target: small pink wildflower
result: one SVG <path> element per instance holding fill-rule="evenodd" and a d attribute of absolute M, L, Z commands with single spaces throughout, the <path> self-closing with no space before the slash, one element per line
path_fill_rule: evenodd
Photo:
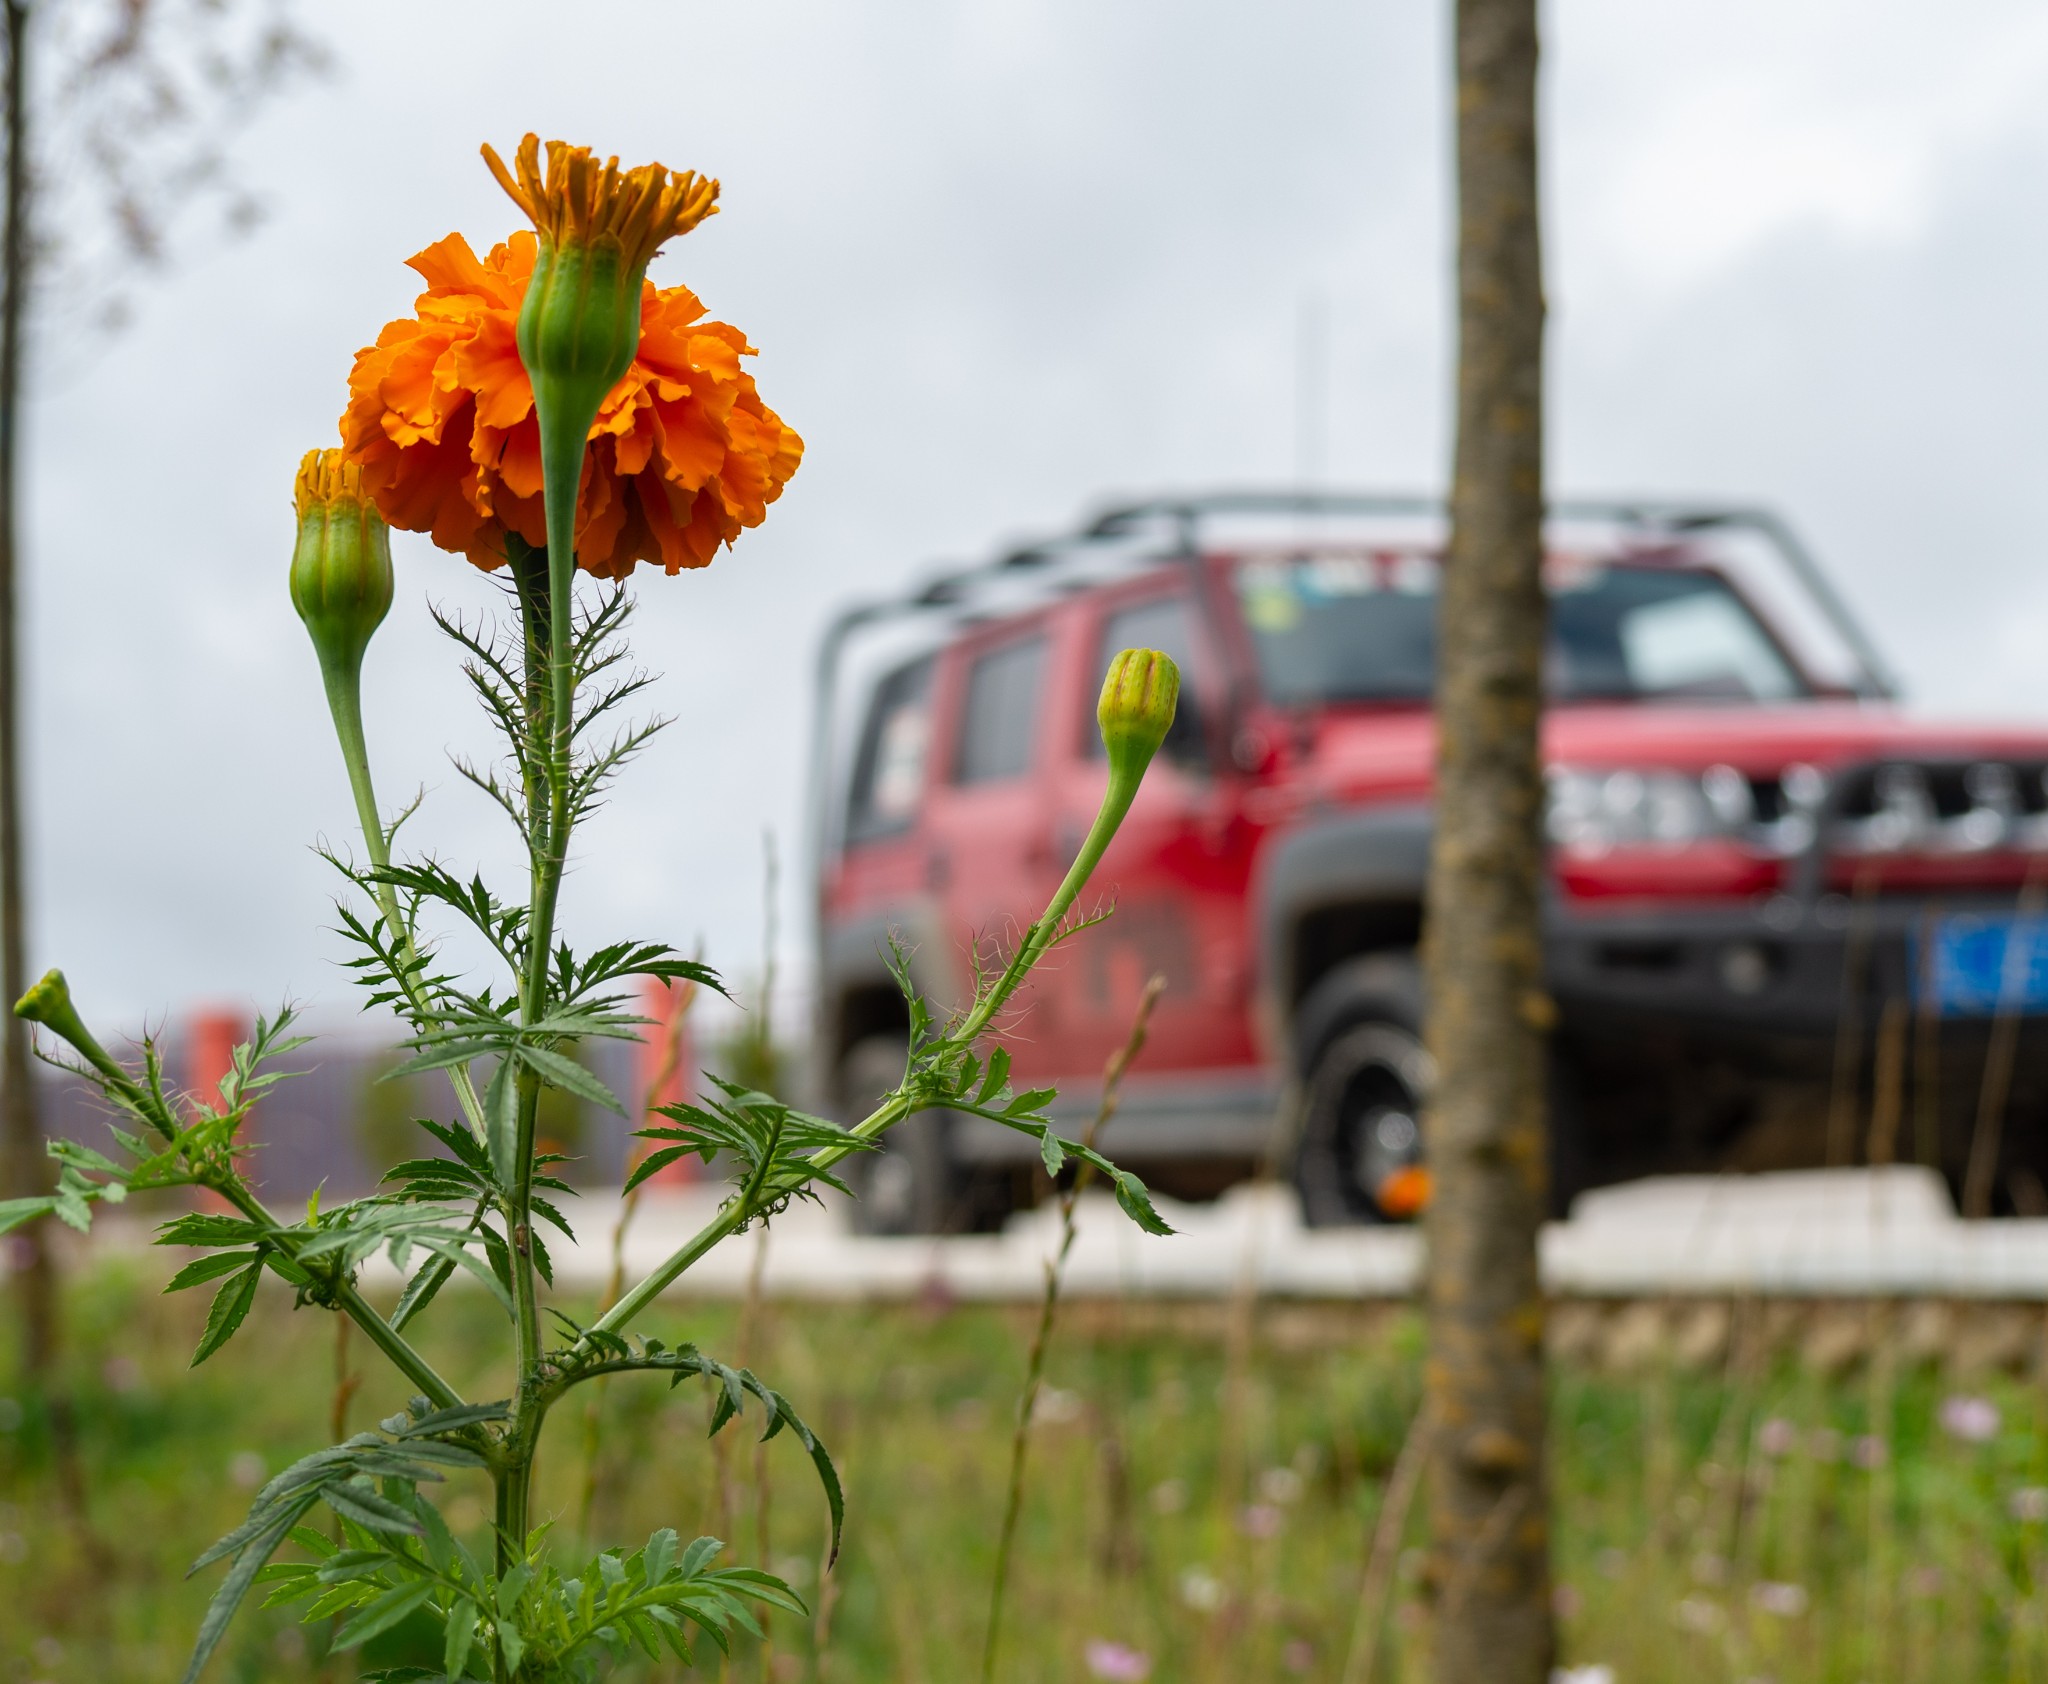
<path fill-rule="evenodd" d="M 2048 1519 L 2048 1488 L 2038 1487 L 2024 1487 L 2012 1492 L 2008 1504 L 2009 1512 L 2015 1520 L 2025 1523 L 2038 1523 Z"/>
<path fill-rule="evenodd" d="M 1091 1676 L 1115 1684 L 1140 1684 L 1150 1676 L 1152 1669 L 1151 1656 L 1128 1645 L 1110 1640 L 1092 1639 L 1085 1645 L 1084 1654 L 1085 1663 Z"/>
<path fill-rule="evenodd" d="M 1751 1603 L 1760 1611 L 1781 1618 L 1794 1618 L 1806 1612 L 1810 1601 L 1808 1593 L 1803 1586 L 1794 1583 L 1765 1581 L 1753 1585 L 1750 1592 Z"/>
<path fill-rule="evenodd" d="M 1951 1436 L 1964 1443 L 1985 1443 L 1997 1436 L 2001 1424 L 2001 1416 L 1997 1406 L 1988 1399 L 1980 1396 L 1955 1395 L 1944 1399 L 1939 1410 L 1939 1424 Z"/>
<path fill-rule="evenodd" d="M 1283 1517 L 1280 1508 L 1270 1504 L 1261 1503 L 1247 1506 L 1240 1515 L 1240 1526 L 1245 1535 L 1254 1538 L 1268 1538 L 1274 1536 L 1280 1529 Z"/>

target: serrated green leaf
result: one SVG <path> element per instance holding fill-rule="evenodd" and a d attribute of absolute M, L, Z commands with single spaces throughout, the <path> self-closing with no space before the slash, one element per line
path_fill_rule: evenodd
<path fill-rule="evenodd" d="M 382 1549 L 344 1549 L 334 1553 L 318 1566 L 316 1573 L 323 1583 L 332 1584 L 365 1580 L 387 1567 L 391 1561 L 389 1553 Z"/>
<path fill-rule="evenodd" d="M 1055 1178 L 1061 1174 L 1066 1158 L 1066 1153 L 1062 1142 L 1049 1128 L 1040 1134 L 1040 1145 L 1042 1161 L 1049 1176 Z"/>
<path fill-rule="evenodd" d="M 690 1146 L 672 1146 L 650 1153 L 637 1164 L 628 1178 L 622 1191 L 629 1192 L 666 1167 L 682 1159 L 696 1155 L 697 1148 Z"/>
<path fill-rule="evenodd" d="M 245 1245 L 264 1238 L 268 1230 L 261 1225 L 245 1219 L 210 1213 L 187 1213 L 165 1224 L 159 1230 L 154 1244 L 205 1247 Z"/>
<path fill-rule="evenodd" d="M 677 1576 L 684 1579 L 694 1579 L 724 1548 L 723 1541 L 709 1536 L 700 1536 L 691 1543 L 685 1551 L 678 1565 Z"/>
<path fill-rule="evenodd" d="M 451 1681 L 460 1680 L 466 1665 L 474 1637 L 478 1614 L 475 1604 L 465 1598 L 458 1598 L 448 1612 L 444 1642 L 443 1665 L 444 1675 Z"/>
<path fill-rule="evenodd" d="M 53 1211 L 55 1205 L 55 1198 L 40 1196 L 0 1202 L 0 1236 Z"/>
<path fill-rule="evenodd" d="M 501 1050 L 500 1042 L 492 1040 L 465 1038 L 440 1041 L 380 1074 L 377 1079 L 380 1083 L 400 1080 L 412 1075 L 464 1065 Z"/>
<path fill-rule="evenodd" d="M 447 1257 L 436 1255 L 429 1258 L 408 1282 L 392 1314 L 391 1323 L 393 1330 L 400 1332 L 429 1305 L 454 1272 L 457 1265 Z"/>
<path fill-rule="evenodd" d="M 273 1522 L 244 1546 L 223 1582 L 210 1601 L 180 1684 L 194 1684 L 258 1573 L 301 1518 L 314 1504 L 317 1499 L 311 1495 L 296 1499 L 284 1507 Z"/>
<path fill-rule="evenodd" d="M 401 1436 L 442 1435 L 476 1426 L 507 1419 L 510 1413 L 507 1401 L 465 1404 L 448 1407 L 417 1416 L 402 1431 Z"/>
<path fill-rule="evenodd" d="M 405 1509 L 361 1485 L 337 1482 L 321 1487 L 320 1496 L 335 1513 L 373 1532 L 415 1535 L 421 1530 L 417 1520 Z"/>
<path fill-rule="evenodd" d="M 195 1367 L 204 1362 L 232 1337 L 249 1313 L 262 1272 L 260 1264 L 252 1264 L 224 1284 L 213 1300 L 201 1340 L 190 1364 Z"/>
<path fill-rule="evenodd" d="M 574 1060 L 554 1050 L 522 1043 L 516 1049 L 516 1057 L 556 1088 L 621 1115 L 625 1114 L 624 1108 L 603 1082 Z"/>
<path fill-rule="evenodd" d="M 1159 1236 L 1170 1236 L 1175 1232 L 1158 1214 L 1152 1203 L 1148 1190 L 1139 1178 L 1127 1171 L 1115 1170 L 1114 1175 L 1118 1204 L 1142 1231 Z"/>
<path fill-rule="evenodd" d="M 1010 1056 L 1007 1049 L 999 1046 L 990 1053 L 986 1077 L 976 1097 L 976 1104 L 986 1106 L 1002 1091 L 1008 1080 L 1010 1065 Z"/>
<path fill-rule="evenodd" d="M 434 1588 L 430 1581 L 419 1580 L 398 1586 L 374 1600 L 335 1634 L 332 1647 L 337 1651 L 353 1648 L 395 1626 L 427 1602 Z"/>
<path fill-rule="evenodd" d="M 490 1167 L 501 1189 L 514 1187 L 517 1177 L 518 1102 L 513 1060 L 501 1056 L 488 1084 L 484 1104 Z"/>
<path fill-rule="evenodd" d="M 233 1251 L 197 1259 L 178 1271 L 162 1290 L 166 1293 L 176 1292 L 243 1268 L 255 1262 L 261 1254 L 244 1251 Z"/>
<path fill-rule="evenodd" d="M 679 1535 L 671 1528 L 664 1528 L 654 1533 L 650 1538 L 643 1555 L 645 1582 L 650 1585 L 658 1584 L 666 1578 L 675 1559 Z"/>

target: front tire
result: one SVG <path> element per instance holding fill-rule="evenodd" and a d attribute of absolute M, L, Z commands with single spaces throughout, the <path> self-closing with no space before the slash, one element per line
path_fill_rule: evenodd
<path fill-rule="evenodd" d="M 1393 1002 L 1378 1001 L 1323 1043 L 1307 1074 L 1295 1176 L 1306 1224 L 1314 1227 L 1412 1220 L 1422 1203 L 1422 1115 L 1433 1069 L 1416 1025 L 1397 1012 Z"/>
<path fill-rule="evenodd" d="M 1413 1221 L 1429 1195 L 1421 1120 L 1435 1072 L 1423 1042 L 1423 992 L 1420 964 L 1411 954 L 1391 953 L 1353 959 L 1333 971 L 1312 989 L 1297 1014 L 1297 1055 L 1302 1075 L 1302 1111 L 1293 1172 L 1306 1224 L 1316 1227 Z M 1548 1053 L 1547 1101 L 1549 1153 L 1546 1206 L 1553 1221 L 1565 1217 L 1571 1197 L 1592 1183 L 1585 1136 L 1584 1103 L 1577 1066 L 1567 1046 L 1553 1040 Z"/>

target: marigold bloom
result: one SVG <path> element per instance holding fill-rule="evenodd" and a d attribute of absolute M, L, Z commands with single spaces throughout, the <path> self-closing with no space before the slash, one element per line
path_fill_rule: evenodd
<path fill-rule="evenodd" d="M 516 177 L 489 145 L 482 147 L 483 158 L 500 184 L 533 222 L 537 232 L 551 247 L 583 245 L 614 248 L 624 269 L 643 269 L 666 239 L 685 233 L 716 212 L 719 182 L 688 171 L 671 173 L 658 162 L 621 172 L 616 157 L 599 166 L 590 150 L 557 141 L 548 143 L 545 175 L 540 166 L 540 141 L 529 132 L 515 153 Z"/>
<path fill-rule="evenodd" d="M 429 533 L 436 544 L 490 570 L 504 563 L 508 532 L 537 547 L 546 543 L 539 436 L 531 383 L 515 343 L 519 313 L 539 253 L 535 234 L 520 232 L 479 260 L 460 234 L 449 236 L 409 260 L 427 284 L 413 317 L 391 322 L 356 359 L 341 430 L 345 455 L 360 466 L 363 485 L 392 527 Z M 738 328 L 704 319 L 704 307 L 690 289 L 641 283 L 638 352 L 598 409 L 578 499 L 575 544 L 577 566 L 602 577 L 624 577 L 641 561 L 659 562 L 669 574 L 707 564 L 719 548 L 761 521 L 801 461 L 802 440 L 763 403 L 739 359 L 754 352 Z"/>

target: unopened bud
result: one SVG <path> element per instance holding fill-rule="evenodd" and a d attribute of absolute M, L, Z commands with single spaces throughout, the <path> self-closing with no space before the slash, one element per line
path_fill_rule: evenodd
<path fill-rule="evenodd" d="M 550 141 L 544 156 L 537 135 L 523 139 L 509 168 L 488 145 L 482 155 L 501 185 L 534 223 L 540 246 L 515 329 L 518 348 L 542 409 L 560 405 L 577 420 L 577 444 L 602 401 L 632 365 L 641 334 L 642 284 L 649 263 L 662 244 L 715 214 L 718 183 L 687 171 L 674 173 L 655 163 L 621 171 L 616 158 L 600 163 L 588 149 Z"/>
<path fill-rule="evenodd" d="M 52 968 L 14 1004 L 13 1011 L 17 1017 L 46 1028 L 86 1057 L 90 1062 L 104 1071 L 115 1069 L 111 1061 L 87 1029 L 74 1006 L 65 977 L 61 970 Z"/>
<path fill-rule="evenodd" d="M 303 457 L 295 487 L 298 532 L 289 581 L 293 603 L 309 631 L 325 672 L 355 674 L 370 640 L 391 606 L 394 586 L 387 525 L 361 487 L 360 468 L 337 450 L 314 450 Z"/>
<path fill-rule="evenodd" d="M 1098 719 L 1108 758 L 1109 775 L 1100 808 L 1069 870 L 1040 919 L 1034 925 L 1031 939 L 1040 953 L 1054 938 L 1062 919 L 1108 847 L 1135 798 L 1145 772 L 1172 724 L 1178 699 L 1179 675 L 1175 662 L 1158 650 L 1124 649 L 1111 660 L 1098 704 Z"/>
<path fill-rule="evenodd" d="M 1135 784 L 1166 737 L 1175 715 L 1181 678 L 1176 665 L 1166 654 L 1154 650 L 1124 649 L 1110 663 L 1100 697 L 1098 719 L 1114 782 L 1124 780 Z"/>
<path fill-rule="evenodd" d="M 52 968 L 14 1004 L 13 1010 L 16 1016 L 27 1021 L 46 1025 L 73 1011 L 67 981 L 61 970 Z"/>

